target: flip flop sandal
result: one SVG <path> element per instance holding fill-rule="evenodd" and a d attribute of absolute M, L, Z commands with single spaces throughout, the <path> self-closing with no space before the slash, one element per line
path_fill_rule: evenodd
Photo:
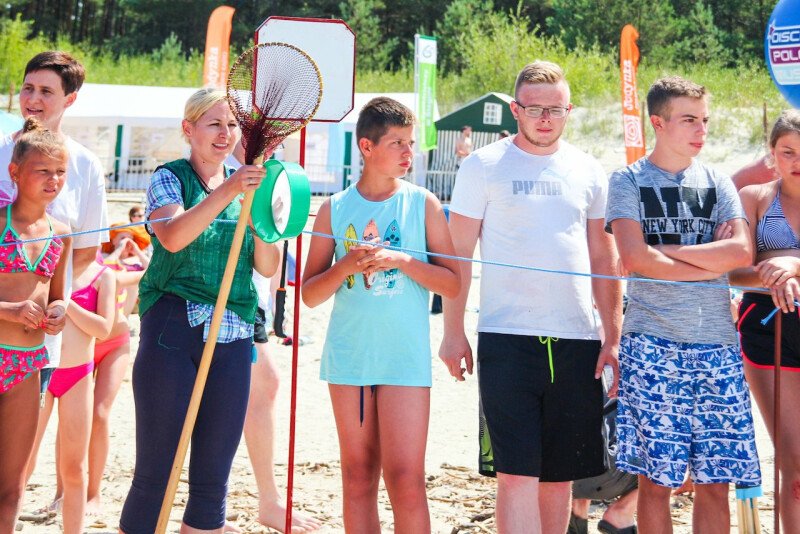
<path fill-rule="evenodd" d="M 606 534 L 637 534 L 638 530 L 636 525 L 631 526 L 623 528 L 616 527 L 607 521 L 605 520 L 600 520 L 597 526 L 599 532 Z"/>
<path fill-rule="evenodd" d="M 571 513 L 567 534 L 588 534 L 588 519 L 578 517 Z"/>

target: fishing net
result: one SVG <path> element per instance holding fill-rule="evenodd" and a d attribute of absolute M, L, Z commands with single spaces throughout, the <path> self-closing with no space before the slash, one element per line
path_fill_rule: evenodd
<path fill-rule="evenodd" d="M 322 96 L 322 82 L 318 67 L 308 55 L 297 47 L 285 43 L 271 42 L 256 45 L 243 53 L 232 66 L 228 79 L 227 92 L 230 105 L 242 132 L 242 143 L 245 150 L 245 164 L 252 164 L 260 155 L 273 150 L 290 134 L 299 130 L 309 122 L 319 107 Z"/>

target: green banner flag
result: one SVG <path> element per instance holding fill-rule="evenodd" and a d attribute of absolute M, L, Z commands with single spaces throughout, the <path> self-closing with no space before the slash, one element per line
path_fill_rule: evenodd
<path fill-rule="evenodd" d="M 437 133 L 434 121 L 434 114 L 436 99 L 436 79 L 437 45 L 436 38 L 417 34 L 415 38 L 415 78 L 416 108 L 420 134 L 418 140 L 419 150 L 427 151 L 437 148 Z"/>

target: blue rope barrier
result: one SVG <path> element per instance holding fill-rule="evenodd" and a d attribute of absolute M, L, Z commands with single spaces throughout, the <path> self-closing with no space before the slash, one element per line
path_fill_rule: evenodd
<path fill-rule="evenodd" d="M 763 288 L 717 284 L 702 282 L 677 281 L 640 277 L 627 277 L 590 273 L 585 273 L 529 266 L 510 263 L 464 257 L 408 248 L 399 246 L 380 245 L 384 248 L 410 254 L 424 255 L 463 262 L 470 262 L 485 265 L 517 269 L 548 274 L 553 274 L 623 281 L 631 281 L 662 284 L 682 287 L 703 288 L 748 291 L 763 291 Z M 56 235 L 15 241 L 0 245 L 1 246 L 10 246 L 48 240 L 54 238 L 65 238 L 118 229 L 116 230 L 142 225 L 170 221 L 173 217 L 166 217 L 140 222 L 133 222 L 115 226 Z M 374 242 L 352 239 L 319 232 L 304 230 L 302 234 L 329 239 L 354 242 L 360 244 L 375 246 Z M 761 321 L 765 325 L 781 308 L 777 308 Z M 226 224 L 236 224 L 237 220 L 218 219 L 214 222 Z M 800 307 L 800 303 L 794 303 Z"/>
<path fill-rule="evenodd" d="M 780 307 L 776 307 L 773 311 L 768 314 L 765 318 L 760 321 L 762 325 L 766 326 L 773 317 L 780 311 Z M 800 309 L 800 302 L 799 302 L 795 300 L 794 302 L 795 306 L 799 307 Z"/>
<path fill-rule="evenodd" d="M 419 254 L 465 262 L 469 262 L 487 265 L 511 268 L 544 273 L 624 281 L 636 281 L 652 283 L 660 283 L 669 285 L 722 289 L 732 289 L 746 291 L 762 290 L 764 289 L 747 286 L 734 286 L 701 282 L 676 281 L 639 277 L 623 277 L 619 276 L 576 272 L 528 266 L 488 260 L 470 258 L 418 250 L 402 247 L 387 245 L 380 245 L 384 248 L 414 254 Z M 332 239 L 346 240 L 360 244 L 374 245 L 376 243 L 341 237 L 312 231 L 303 231 L 302 234 Z"/>

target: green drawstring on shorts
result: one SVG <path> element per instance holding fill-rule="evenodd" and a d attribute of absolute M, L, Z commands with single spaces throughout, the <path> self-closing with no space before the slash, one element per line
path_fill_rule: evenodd
<path fill-rule="evenodd" d="M 551 383 L 554 383 L 554 371 L 552 349 L 551 342 L 554 341 L 558 342 L 558 338 L 539 336 L 539 340 L 541 344 L 546 344 L 547 346 L 549 367 L 551 376 Z"/>

